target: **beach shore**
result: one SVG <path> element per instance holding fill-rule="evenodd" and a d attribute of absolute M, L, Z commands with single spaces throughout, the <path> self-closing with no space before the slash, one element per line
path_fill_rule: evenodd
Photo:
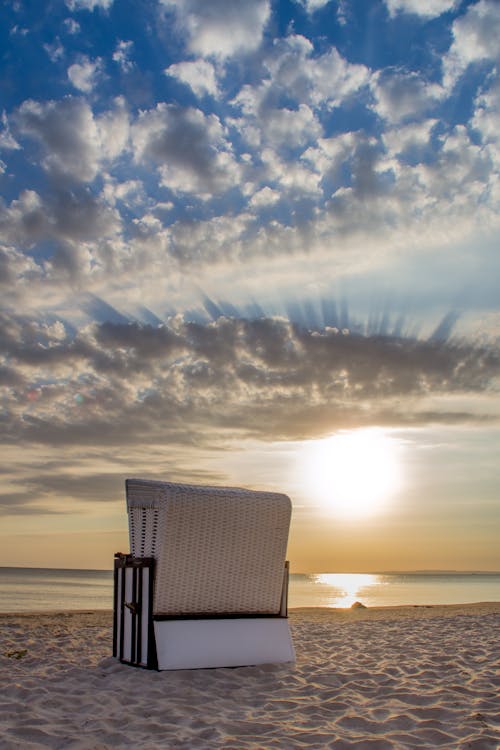
<path fill-rule="evenodd" d="M 113 750 L 124 748 L 147 750 L 180 750 L 298 748 L 378 750 L 429 748 L 496 750 L 500 747 L 500 602 L 471 605 L 394 607 L 345 610 L 297 609 L 289 612 L 297 658 L 296 664 L 158 673 L 122 665 L 111 657 L 111 612 L 84 612 L 0 614 L 0 747 L 4 750 Z"/>

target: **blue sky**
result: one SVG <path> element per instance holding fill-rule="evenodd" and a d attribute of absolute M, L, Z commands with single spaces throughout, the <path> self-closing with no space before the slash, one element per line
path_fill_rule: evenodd
<path fill-rule="evenodd" d="M 124 536 L 123 477 L 136 475 L 286 489 L 296 502 L 292 544 L 302 569 L 370 569 L 412 567 L 500 568 L 492 529 L 500 531 L 499 472 L 492 457 L 498 447 L 500 292 L 499 232 L 500 6 L 495 0 L 426 0 L 178 1 L 70 0 L 39 3 L 17 0 L 3 4 L 1 29 L 0 233 L 2 437 L 6 462 L 0 487 L 0 506 L 18 563 L 84 566 L 90 538 L 101 566 Z M 329 548 L 336 533 L 350 539 L 347 519 L 335 519 L 335 497 L 327 524 L 297 473 L 310 444 L 370 429 L 386 452 L 397 452 L 399 482 L 379 531 L 395 554 L 382 557 L 362 534 L 342 559 Z M 436 540 L 420 558 L 407 552 L 418 538 Z M 459 488 L 454 480 L 457 464 L 468 467 Z M 334 467 L 338 443 L 327 443 Z M 432 514 L 422 494 L 436 498 Z M 74 558 L 62 538 L 73 538 Z"/>

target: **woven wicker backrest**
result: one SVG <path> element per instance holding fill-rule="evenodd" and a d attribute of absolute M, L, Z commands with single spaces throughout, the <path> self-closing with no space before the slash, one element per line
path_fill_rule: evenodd
<path fill-rule="evenodd" d="M 156 558 L 156 567 L 153 609 L 155 615 L 247 613 L 252 614 L 275 614 L 279 613 L 291 508 L 290 500 L 287 495 L 230 488 L 188 485 L 128 478 L 126 482 L 131 551 L 134 556 Z"/>

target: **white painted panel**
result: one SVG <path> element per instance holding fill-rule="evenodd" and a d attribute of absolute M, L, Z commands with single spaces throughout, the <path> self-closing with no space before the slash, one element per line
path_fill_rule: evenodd
<path fill-rule="evenodd" d="M 154 626 L 159 670 L 213 667 L 224 667 L 289 662 L 295 661 L 295 655 L 291 639 L 288 620 L 284 618 L 237 618 L 233 619 L 179 620 L 155 621 Z"/>

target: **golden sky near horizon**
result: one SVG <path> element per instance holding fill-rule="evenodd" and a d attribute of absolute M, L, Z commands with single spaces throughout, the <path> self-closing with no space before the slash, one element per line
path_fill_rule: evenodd
<path fill-rule="evenodd" d="M 500 570 L 500 557 L 497 543 L 496 462 L 495 451 L 482 449 L 481 472 L 476 475 L 460 462 L 458 454 L 471 454 L 471 430 L 395 430 L 367 428 L 348 431 L 316 440 L 266 444 L 250 441 L 242 448 L 216 452 L 185 449 L 185 461 L 197 466 L 198 482 L 206 471 L 207 482 L 288 492 L 293 501 L 293 512 L 288 552 L 293 572 L 376 572 L 394 570 Z M 31 521 L 28 516 L 23 528 L 5 523 L 1 534 L 0 565 L 110 569 L 114 551 L 129 552 L 124 486 L 117 480 L 116 499 L 106 502 L 90 502 L 72 503 L 72 515 L 65 513 L 64 500 L 54 497 L 49 513 Z M 181 476 L 155 476 L 157 478 L 193 481 L 187 469 Z M 243 480 L 259 476 L 257 484 Z M 64 488 L 64 474 L 60 476 L 59 488 Z M 478 431 L 475 442 L 484 436 Z"/>

